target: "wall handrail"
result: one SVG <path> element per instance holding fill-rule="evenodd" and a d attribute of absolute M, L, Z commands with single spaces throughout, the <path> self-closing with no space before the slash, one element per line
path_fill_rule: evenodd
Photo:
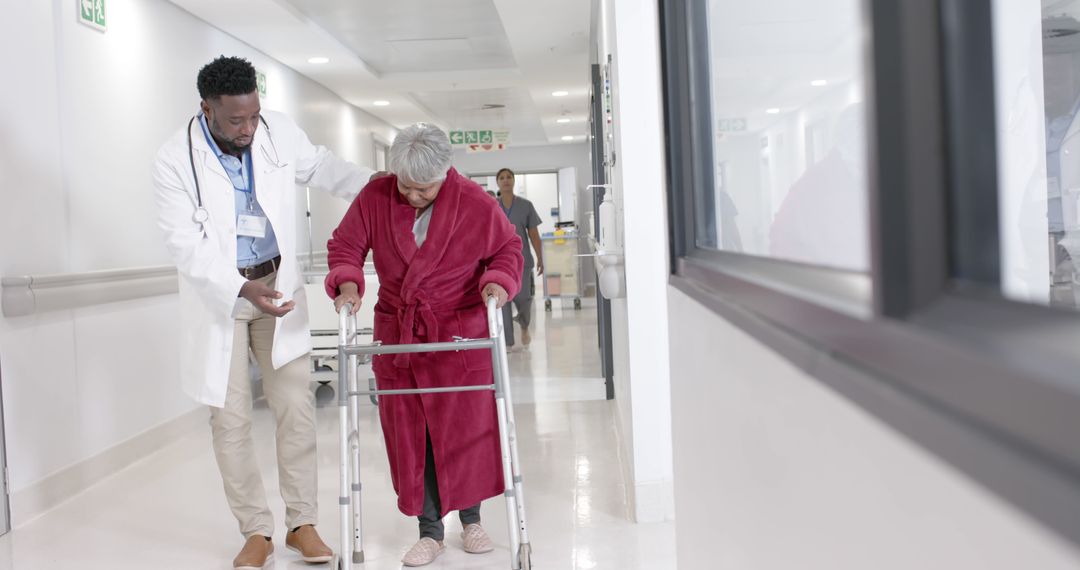
<path fill-rule="evenodd" d="M 173 266 L 166 265 L 60 274 L 11 276 L 0 278 L 2 314 L 6 317 L 24 316 L 39 313 L 79 308 L 87 306 L 176 293 L 178 289 L 177 269 Z"/>

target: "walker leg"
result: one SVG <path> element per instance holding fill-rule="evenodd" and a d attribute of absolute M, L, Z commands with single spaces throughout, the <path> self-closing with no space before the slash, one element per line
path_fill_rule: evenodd
<path fill-rule="evenodd" d="M 531 546 L 527 543 L 522 543 L 518 552 L 518 561 L 520 570 L 531 570 Z"/>
<path fill-rule="evenodd" d="M 499 426 L 501 457 L 504 479 L 507 520 L 510 533 L 510 543 L 511 565 L 512 570 L 519 570 L 520 568 L 517 554 L 520 546 L 520 534 L 516 528 L 517 518 L 517 504 L 510 461 L 510 453 L 506 421 L 505 401 L 500 394 L 497 398 L 497 410 L 499 418 Z"/>
<path fill-rule="evenodd" d="M 496 348 L 493 354 L 496 360 L 494 368 L 496 387 L 496 397 L 504 403 L 505 417 L 500 416 L 500 427 L 505 428 L 509 459 L 509 471 L 511 479 L 507 481 L 508 489 L 512 489 L 516 506 L 516 516 L 510 520 L 511 525 L 516 522 L 517 532 L 521 544 L 529 544 L 528 532 L 525 512 L 523 482 L 517 445 L 516 424 L 513 408 L 511 391 L 509 383 L 509 368 L 508 359 L 504 348 L 505 340 L 501 331 L 501 314 L 496 316 L 499 332 L 496 342 Z"/>
<path fill-rule="evenodd" d="M 516 436 L 508 376 L 509 367 L 505 349 L 504 325 L 501 312 L 490 308 L 494 305 L 489 304 L 489 326 L 491 337 L 495 342 L 492 353 L 496 403 L 498 415 L 501 456 L 504 479 L 508 526 L 510 530 L 510 550 L 512 570 L 521 570 L 524 564 L 526 568 L 531 566 L 530 556 L 531 548 L 528 544 L 528 538 L 523 501 L 522 479 L 517 464 Z"/>
<path fill-rule="evenodd" d="M 350 445 L 352 453 L 351 492 L 350 508 L 352 517 L 352 563 L 360 563 L 364 562 L 363 544 L 360 462 L 361 462 L 359 440 L 359 396 L 353 394 L 350 398 Z M 354 373 L 351 392 L 359 391 L 359 377 Z"/>
<path fill-rule="evenodd" d="M 504 396 L 507 412 L 508 437 L 510 456 L 510 467 L 513 480 L 513 489 L 517 507 L 516 520 L 521 543 L 525 545 L 529 544 L 528 532 L 525 512 L 523 478 L 520 469 L 520 463 L 517 445 L 516 424 L 508 385 L 504 385 Z"/>
<path fill-rule="evenodd" d="M 337 360 L 338 368 L 339 447 L 339 539 L 335 567 L 339 570 L 345 570 L 344 553 L 349 544 L 350 501 L 348 501 L 350 481 L 348 444 L 350 436 L 349 392 L 356 374 L 355 368 L 356 362 L 355 357 L 351 356 L 346 357 L 342 348 L 355 339 L 355 317 L 349 319 L 347 310 L 339 312 L 339 344 Z"/>
<path fill-rule="evenodd" d="M 343 402 L 339 405 L 339 436 L 340 442 L 339 475 L 340 480 L 339 495 L 339 519 L 340 538 L 338 552 L 343 554 L 350 542 L 349 537 L 350 505 L 348 499 L 349 488 L 348 451 L 348 414 L 347 403 Z M 343 564 L 343 555 L 338 560 Z M 344 385 L 338 389 L 345 389 Z"/>

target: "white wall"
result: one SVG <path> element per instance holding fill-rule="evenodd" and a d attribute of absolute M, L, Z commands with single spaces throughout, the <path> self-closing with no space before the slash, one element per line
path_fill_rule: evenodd
<path fill-rule="evenodd" d="M 547 172 L 515 173 L 514 195 L 530 201 L 534 206 L 541 220 L 539 228 L 540 234 L 553 231 L 559 218 L 551 215 L 551 209 L 559 207 L 559 186 L 561 182 L 557 173 Z M 475 182 L 481 185 L 486 191 L 499 193 L 496 175 L 482 175 L 469 177 Z"/>
<path fill-rule="evenodd" d="M 504 151 L 468 154 L 464 149 L 454 151 L 454 166 L 465 175 L 494 174 L 504 166 L 518 173 L 534 171 L 555 171 L 569 167 L 575 169 L 575 191 L 572 196 L 566 188 L 559 188 L 559 200 L 580 200 L 586 186 L 592 183 L 592 172 L 589 145 L 583 143 L 563 144 L 518 147 L 510 146 Z M 586 216 L 591 216 L 592 204 L 575 203 L 573 208 L 576 220 L 583 232 L 589 227 Z M 595 281 L 595 271 L 590 263 L 583 263 L 581 272 L 582 288 L 587 291 Z M 565 202 L 560 202 L 560 218 L 567 221 Z M 581 253 L 588 253 L 587 243 L 583 241 L 579 244 Z M 553 225 L 544 224 L 540 232 L 553 231 Z"/>
<path fill-rule="evenodd" d="M 668 520 L 673 517 L 668 349 L 668 323 L 665 302 L 668 275 L 665 182 L 658 34 L 659 26 L 656 3 L 649 0 L 604 0 L 600 11 L 603 22 L 599 51 L 605 62 L 609 53 L 613 55 L 612 81 L 616 163 L 610 176 L 620 224 L 616 234 L 625 254 L 626 298 L 612 300 L 614 375 L 620 442 L 627 465 L 635 520 L 642 522 Z"/>
<path fill-rule="evenodd" d="M 54 1 L 10 3 L 4 14 L 13 24 L 0 38 L 5 73 L 12 79 L 0 93 L 0 168 L 6 184 L 0 188 L 5 206 L 0 212 L 0 272 L 3 276 L 64 273 L 169 264 L 155 220 L 150 172 L 154 154 L 168 136 L 182 127 L 197 109 L 196 72 L 220 53 L 248 57 L 268 78 L 268 93 L 263 107 L 289 112 L 314 140 L 355 161 L 372 164 L 371 132 L 392 139 L 393 129 L 275 61 L 162 0 L 109 0 L 109 31 L 102 33 L 77 23 L 76 2 Z M 19 508 L 19 493 L 50 476 L 196 408 L 180 391 L 176 370 L 175 296 L 168 296 L 23 317 L 0 319 L 0 351 L 9 464 L 13 484 L 16 525 L 29 514 Z M 347 205 L 318 201 L 316 243 L 322 245 Z"/>
<path fill-rule="evenodd" d="M 509 146 L 506 150 L 494 152 L 468 153 L 462 148 L 454 151 L 454 166 L 465 175 L 492 174 L 505 167 L 520 173 L 534 171 L 556 171 L 560 168 L 572 166 L 578 169 L 577 183 L 582 187 L 588 184 L 587 180 L 591 180 L 591 165 L 588 145 L 583 143 L 534 146 Z"/>
<path fill-rule="evenodd" d="M 536 146 L 518 147 L 510 146 L 504 151 L 480 153 L 467 153 L 464 149 L 455 150 L 454 166 L 466 175 L 493 174 L 503 167 L 509 168 L 519 174 L 534 171 L 557 171 L 562 168 L 573 167 L 576 173 L 573 192 L 568 188 L 559 188 L 558 195 L 561 221 L 573 219 L 581 206 L 569 201 L 576 201 L 577 196 L 592 180 L 589 148 L 587 144 L 575 143 Z M 555 228 L 551 224 L 544 227 L 541 231 L 551 231 Z M 545 219 L 550 218 L 549 211 L 541 212 Z M 591 210 L 591 204 L 587 207 Z"/>
<path fill-rule="evenodd" d="M 555 228 L 555 224 L 560 218 L 553 217 L 551 211 L 559 208 L 559 179 L 557 173 L 536 173 L 516 176 L 515 192 L 519 189 L 516 185 L 520 184 L 521 194 L 532 202 L 541 220 L 540 232 L 552 232 Z"/>
<path fill-rule="evenodd" d="M 841 570 L 1067 569 L 1080 568 L 1080 553 L 883 423 L 795 367 L 767 347 L 679 291 L 670 288 L 672 406 L 677 524 L 677 555 L 680 568 L 787 570 L 791 568 Z"/>

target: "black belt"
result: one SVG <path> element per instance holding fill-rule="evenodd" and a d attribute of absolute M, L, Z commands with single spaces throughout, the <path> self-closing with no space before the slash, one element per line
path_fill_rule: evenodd
<path fill-rule="evenodd" d="M 275 272 L 280 265 L 281 256 L 279 255 L 260 264 L 243 268 L 238 268 L 239 274 L 249 280 L 259 279 Z"/>

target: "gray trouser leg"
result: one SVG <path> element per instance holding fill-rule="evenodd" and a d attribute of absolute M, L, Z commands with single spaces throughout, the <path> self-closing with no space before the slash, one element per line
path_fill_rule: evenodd
<path fill-rule="evenodd" d="M 523 272 L 521 291 L 503 306 L 503 316 L 506 344 L 511 347 L 515 344 L 513 328 L 513 321 L 512 306 L 516 306 L 517 310 L 516 320 L 522 328 L 528 328 L 531 323 L 532 313 L 533 291 L 532 267 L 524 267 Z"/>
<path fill-rule="evenodd" d="M 533 297 L 529 297 L 524 299 L 516 298 L 513 303 L 517 308 L 518 314 L 517 321 L 522 328 L 527 328 L 531 325 Z"/>
<path fill-rule="evenodd" d="M 420 538 L 428 537 L 441 542 L 444 538 L 444 526 L 440 516 L 441 510 L 441 504 L 438 491 L 437 480 L 430 434 L 428 434 L 426 448 L 424 500 L 423 513 L 418 519 L 419 523 Z M 459 517 L 463 525 L 480 523 L 480 503 L 472 507 L 459 511 Z"/>
<path fill-rule="evenodd" d="M 459 511 L 459 518 L 463 526 L 470 524 L 480 524 L 480 504 L 475 505 L 475 506 L 465 509 Z"/>
<path fill-rule="evenodd" d="M 515 342 L 512 315 L 512 310 L 513 302 L 509 300 L 502 308 L 503 315 L 504 333 L 506 344 L 508 347 L 513 346 Z"/>

